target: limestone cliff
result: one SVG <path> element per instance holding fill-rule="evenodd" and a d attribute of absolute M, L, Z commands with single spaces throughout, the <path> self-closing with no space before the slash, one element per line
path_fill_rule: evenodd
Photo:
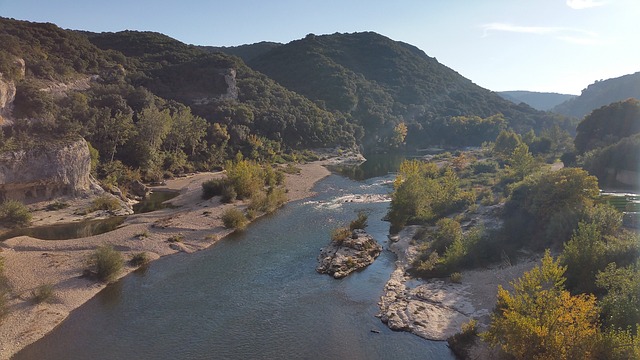
<path fill-rule="evenodd" d="M 90 175 L 90 155 L 87 142 L 83 139 L 72 141 L 64 141 L 54 142 L 33 149 L 25 150 L 8 151 L 0 154 L 0 201 L 7 199 L 14 199 L 29 203 L 50 199 L 61 196 L 79 196 L 98 191 L 97 185 L 93 184 Z"/>
<path fill-rule="evenodd" d="M 6 123 L 7 120 L 11 120 L 11 115 L 13 104 L 15 98 L 16 92 L 16 86 L 14 81 L 6 79 L 1 72 L 0 74 L 0 126 Z M 25 76 L 25 63 L 23 59 L 17 58 L 15 61 L 15 65 L 18 69 L 17 70 L 17 75 L 19 79 Z"/>
<path fill-rule="evenodd" d="M 13 102 L 15 98 L 16 92 L 16 87 L 14 81 L 5 81 L 0 74 L 0 126 L 4 123 L 6 119 L 10 118 L 12 107 Z"/>

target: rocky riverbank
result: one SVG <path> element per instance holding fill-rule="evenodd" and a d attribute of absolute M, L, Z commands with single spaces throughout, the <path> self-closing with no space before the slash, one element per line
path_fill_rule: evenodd
<path fill-rule="evenodd" d="M 491 268 L 463 271 L 461 283 L 454 283 L 447 279 L 433 279 L 423 280 L 413 278 L 406 273 L 417 252 L 416 246 L 412 244 L 412 237 L 419 227 L 409 226 L 401 231 L 388 248 L 397 255 L 396 267 L 385 287 L 383 295 L 379 302 L 380 310 L 378 317 L 392 329 L 397 330 L 408 331 L 429 340 L 443 341 L 461 330 L 461 325 L 472 319 L 477 320 L 481 329 L 488 325 L 490 313 L 495 307 L 498 285 L 511 290 L 510 282 L 535 266 L 537 259 L 533 258 L 522 259 L 515 264 L 506 261 Z"/>
<path fill-rule="evenodd" d="M 352 231 L 350 236 L 343 238 L 333 239 L 328 246 L 322 249 L 318 258 L 319 264 L 316 270 L 317 272 L 330 275 L 337 279 L 342 278 L 357 270 L 365 267 L 371 264 L 380 255 L 382 248 L 371 236 L 361 229 L 356 229 Z"/>

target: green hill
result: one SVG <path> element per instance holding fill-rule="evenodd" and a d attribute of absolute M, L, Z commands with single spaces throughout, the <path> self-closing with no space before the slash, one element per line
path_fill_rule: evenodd
<path fill-rule="evenodd" d="M 248 44 L 236 46 L 223 47 L 209 46 L 198 46 L 198 48 L 210 53 L 220 52 L 239 57 L 245 62 L 247 62 L 258 56 L 259 56 L 273 49 L 282 45 L 281 43 L 263 41 L 258 43 L 252 44 Z"/>
<path fill-rule="evenodd" d="M 412 45 L 392 40 L 372 32 L 316 36 L 311 34 L 306 37 L 272 49 L 248 62 L 249 66 L 267 75 L 286 87 L 304 95 L 327 109 L 349 113 L 356 124 L 362 125 L 366 130 L 365 144 L 369 147 L 387 147 L 392 141 L 395 126 L 400 123 L 405 123 L 408 129 L 407 142 L 409 146 L 420 147 L 443 143 L 443 131 L 450 127 L 450 119 L 461 116 L 487 118 L 497 114 L 503 114 L 508 125 L 520 132 L 525 132 L 531 129 L 539 130 L 558 122 L 570 130 L 572 126 L 559 118 L 536 110 L 524 104 L 515 104 L 502 98 L 495 93 L 481 88 Z M 460 143 L 448 141 L 445 145 L 473 145 Z M 493 136 L 496 131 L 489 131 L 486 136 Z M 487 139 L 477 138 L 476 143 Z"/>
<path fill-rule="evenodd" d="M 590 85 L 582 91 L 581 95 L 575 98 L 566 101 L 553 108 L 552 111 L 563 115 L 576 117 L 581 119 L 592 111 L 598 108 L 618 101 L 622 101 L 631 98 L 640 99 L 640 72 L 626 75 L 616 78 L 598 81 Z"/>

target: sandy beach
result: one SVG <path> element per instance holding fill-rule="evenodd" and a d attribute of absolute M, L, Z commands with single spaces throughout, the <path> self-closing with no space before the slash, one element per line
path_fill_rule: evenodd
<path fill-rule="evenodd" d="M 7 315 L 0 320 L 0 360 L 8 359 L 19 350 L 44 336 L 64 320 L 74 310 L 90 299 L 107 285 L 81 276 L 91 253 L 101 244 L 110 244 L 128 260 L 136 253 L 145 252 L 153 259 L 179 252 L 189 253 L 207 248 L 231 232 L 222 225 L 220 214 L 229 207 L 243 207 L 244 203 L 221 204 L 218 197 L 208 200 L 201 200 L 201 183 L 214 177 L 222 177 L 223 173 L 201 173 L 185 177 L 168 180 L 166 185 L 152 188 L 157 191 L 166 190 L 179 191 L 180 195 L 170 201 L 175 207 L 144 214 L 130 215 L 120 228 L 104 234 L 72 240 L 41 240 L 25 236 L 13 238 L 0 243 L 0 256 L 4 258 L 5 272 L 10 288 Z M 324 166 L 328 161 L 297 165 L 301 170 L 299 174 L 287 174 L 286 179 L 288 201 L 299 200 L 313 195 L 312 189 L 315 183 L 331 173 Z M 41 225 L 79 220 L 78 216 L 73 214 L 74 202 L 70 209 L 57 212 L 35 212 L 33 225 Z M 32 291 L 43 284 L 53 284 L 54 296 L 49 302 L 37 304 L 32 300 Z M 137 268 L 126 265 L 120 276 L 124 276 Z M 169 237 L 179 235 L 185 240 L 179 242 L 168 242 Z"/>

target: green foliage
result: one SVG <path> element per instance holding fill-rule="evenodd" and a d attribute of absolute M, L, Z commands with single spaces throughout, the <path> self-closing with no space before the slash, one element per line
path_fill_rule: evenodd
<path fill-rule="evenodd" d="M 149 255 L 145 252 L 141 252 L 133 255 L 129 262 L 132 266 L 137 266 L 135 267 L 143 266 L 149 263 L 151 259 L 150 259 Z"/>
<path fill-rule="evenodd" d="M 104 282 L 111 282 L 116 279 L 123 268 L 124 261 L 122 255 L 111 246 L 106 244 L 98 247 L 91 256 L 91 264 L 96 268 L 96 275 L 98 279 Z"/>
<path fill-rule="evenodd" d="M 252 196 L 248 208 L 249 210 L 262 212 L 265 213 L 271 213 L 286 203 L 287 199 L 285 191 L 283 188 L 270 188 L 270 192 L 260 192 Z"/>
<path fill-rule="evenodd" d="M 455 334 L 447 339 L 447 343 L 449 347 L 452 351 L 458 358 L 465 359 L 469 358 L 470 353 L 470 349 L 475 343 L 478 337 L 477 321 L 472 319 L 468 322 L 461 325 L 461 332 Z"/>
<path fill-rule="evenodd" d="M 388 215 L 393 232 L 398 232 L 404 225 L 412 223 L 427 223 L 444 216 L 476 201 L 469 194 L 462 191 L 458 185 L 458 177 L 452 169 L 446 168 L 439 170 L 434 163 L 426 163 L 416 160 L 402 162 L 395 182 L 391 205 Z"/>
<path fill-rule="evenodd" d="M 368 215 L 367 213 L 363 211 L 359 211 L 356 219 L 352 220 L 349 225 L 349 229 L 352 231 L 356 229 L 365 229 L 367 225 Z"/>
<path fill-rule="evenodd" d="M 621 183 L 617 177 L 619 173 L 628 172 L 633 176 L 621 184 L 627 187 L 638 188 L 640 181 L 637 174 L 640 170 L 640 135 L 636 134 L 625 138 L 611 145 L 589 151 L 582 156 L 579 160 L 583 167 L 592 174 L 598 177 L 599 183 L 603 186 L 619 186 Z"/>
<path fill-rule="evenodd" d="M 606 245 L 596 224 L 580 222 L 571 239 L 565 243 L 563 252 L 561 256 L 561 261 L 568 269 L 566 273 L 568 287 L 580 293 L 595 293 L 596 288 L 595 281 L 597 272 L 603 270 L 607 263 L 606 250 Z"/>
<path fill-rule="evenodd" d="M 505 206 L 504 216 L 506 233 L 515 238 L 520 239 L 522 245 L 544 246 L 549 242 L 554 242 L 560 244 L 568 238 L 578 222 L 578 214 L 584 209 L 592 205 L 594 199 L 599 193 L 597 179 L 581 169 L 573 168 L 564 168 L 557 171 L 545 172 L 538 172 L 526 178 L 512 187 L 511 194 Z M 554 218 L 566 218 L 570 219 L 562 227 L 552 226 Z M 528 243 L 535 238 L 538 244 Z"/>
<path fill-rule="evenodd" d="M 46 211 L 54 211 L 67 208 L 70 206 L 69 204 L 65 202 L 56 201 L 52 203 L 47 205 L 45 208 Z"/>
<path fill-rule="evenodd" d="M 352 232 L 348 227 L 340 227 L 335 229 L 334 229 L 331 234 L 331 241 L 339 245 L 340 244 L 351 236 Z"/>
<path fill-rule="evenodd" d="M 101 210 L 114 211 L 121 209 L 121 205 L 119 200 L 115 197 L 111 195 L 101 195 L 92 201 L 92 204 L 89 209 L 89 212 Z"/>
<path fill-rule="evenodd" d="M 226 179 L 212 179 L 202 183 L 202 198 L 206 200 L 211 198 L 215 196 L 219 196 L 223 194 L 223 190 L 227 184 Z"/>
<path fill-rule="evenodd" d="M 473 170 L 475 174 L 490 173 L 496 173 L 498 170 L 498 166 L 497 162 L 491 160 L 487 160 L 485 161 L 481 161 L 475 162 L 471 165 Z"/>
<path fill-rule="evenodd" d="M 522 140 L 520 136 L 514 132 L 510 130 L 502 130 L 498 136 L 495 140 L 493 147 L 493 153 L 499 157 L 503 159 L 510 157 L 516 149 L 516 148 L 522 144 Z"/>
<path fill-rule="evenodd" d="M 242 230 L 247 226 L 248 221 L 243 212 L 234 207 L 231 207 L 224 211 L 221 218 L 225 227 L 231 229 L 238 230 Z"/>
<path fill-rule="evenodd" d="M 600 335 L 598 324 L 598 311 L 595 298 L 590 295 L 582 295 L 572 296 L 563 286 L 565 280 L 563 276 L 565 269 L 546 252 L 540 264 L 512 283 L 514 289 L 513 294 L 499 286 L 498 293 L 498 301 L 487 332 L 481 336 L 495 346 L 499 346 L 508 354 L 518 359 L 594 359 Z"/>
<path fill-rule="evenodd" d="M 577 133 L 574 141 L 575 147 L 579 154 L 592 150 L 614 144 L 625 137 L 640 133 L 640 102 L 636 99 L 629 99 L 624 101 L 612 103 L 595 110 L 585 117 L 580 123 L 577 128 Z"/>
<path fill-rule="evenodd" d="M 32 216 L 29 210 L 25 205 L 18 201 L 14 200 L 8 200 L 0 204 L 0 225 L 7 227 L 13 228 L 26 227 L 31 223 Z"/>
<path fill-rule="evenodd" d="M 606 290 L 606 293 L 601 301 L 602 315 L 602 319 L 606 325 L 616 329 L 629 329 L 633 335 L 637 335 L 640 322 L 640 270 L 638 262 L 634 266 L 619 267 L 614 263 L 610 263 L 602 272 L 598 273 L 596 281 L 597 286 Z"/>
<path fill-rule="evenodd" d="M 32 297 L 34 302 L 39 304 L 40 303 L 46 302 L 50 301 L 54 294 L 54 289 L 52 284 L 42 284 L 32 291 Z"/>
<path fill-rule="evenodd" d="M 482 141 L 495 138 L 500 129 L 508 123 L 520 131 L 531 127 L 540 128 L 552 122 L 549 117 L 526 106 L 518 106 L 476 86 L 411 45 L 394 41 L 372 32 L 312 36 L 277 47 L 250 60 L 249 65 L 296 92 L 304 95 L 330 110 L 348 113 L 354 122 L 365 129 L 364 144 L 366 148 L 397 146 L 399 138 L 394 130 L 398 124 L 405 123 L 407 128 L 406 145 L 419 148 L 444 143 L 451 145 L 479 145 Z"/>

